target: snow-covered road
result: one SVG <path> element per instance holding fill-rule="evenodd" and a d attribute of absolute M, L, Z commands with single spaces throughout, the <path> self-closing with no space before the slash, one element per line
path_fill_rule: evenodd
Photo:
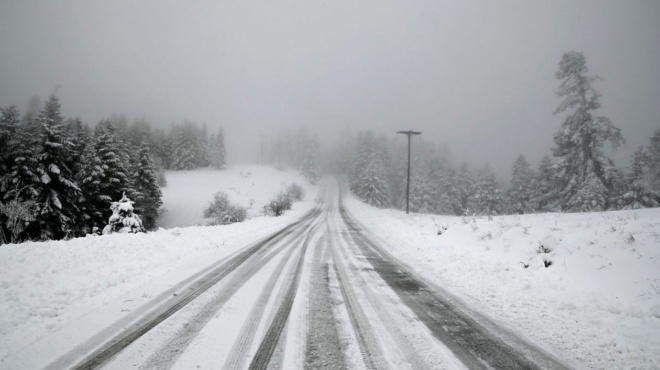
<path fill-rule="evenodd" d="M 509 369 L 566 368 L 560 361 L 473 313 L 440 291 L 432 288 L 381 248 L 352 215 L 343 207 L 340 186 L 329 181 L 314 206 L 299 220 L 263 239 L 222 259 L 176 287 L 175 292 L 151 300 L 149 306 L 134 310 L 134 315 L 117 324 L 122 329 L 98 333 L 90 341 L 51 364 L 51 368 L 94 368 L 100 366 L 113 369 L 140 368 L 147 369 L 188 368 L 280 368 L 285 369 L 308 368 L 474 369 L 503 368 Z"/>

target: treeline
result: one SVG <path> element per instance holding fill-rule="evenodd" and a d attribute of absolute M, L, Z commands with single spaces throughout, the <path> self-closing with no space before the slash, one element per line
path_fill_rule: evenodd
<path fill-rule="evenodd" d="M 287 130 L 280 130 L 278 134 L 263 141 L 260 155 L 262 163 L 267 163 L 272 164 L 278 167 L 287 165 L 299 170 L 302 175 L 313 185 L 317 184 L 319 179 L 321 170 L 320 144 L 317 136 L 309 133 L 305 127 L 301 127 L 293 133 Z"/>
<path fill-rule="evenodd" d="M 125 117 L 117 116 L 101 121 L 93 128 L 77 118 L 66 118 L 62 115 L 59 100 L 52 94 L 43 107 L 37 97 L 33 98 L 23 114 L 14 106 L 0 108 L 0 243 L 69 238 L 96 232 L 108 223 L 111 202 L 119 200 L 124 194 L 135 202 L 135 212 L 139 214 L 146 229 L 155 229 L 161 201 L 160 185 L 165 184 L 162 169 L 190 169 L 211 165 L 222 169 L 227 163 L 222 129 L 208 135 L 207 127 L 188 122 L 171 125 L 169 132 L 163 129 L 153 129 L 148 121 L 136 120 L 131 125 Z"/>
<path fill-rule="evenodd" d="M 627 170 L 616 168 L 611 160 L 602 151 L 603 144 L 610 142 L 615 149 L 623 140 L 619 129 L 614 126 L 608 118 L 596 115 L 595 111 L 600 108 L 599 93 L 590 85 L 599 77 L 587 75 L 588 70 L 583 53 L 569 52 L 562 57 L 556 77 L 562 82 L 558 94 L 565 99 L 554 113 L 569 113 L 554 138 L 555 145 L 550 156 L 546 155 L 534 169 L 522 155 L 513 163 L 511 180 L 508 187 L 501 186 L 489 165 L 472 172 L 465 163 L 458 168 L 450 161 L 448 151 L 423 140 L 415 140 L 411 167 L 413 176 L 410 192 L 410 209 L 415 212 L 455 215 L 478 214 L 486 215 L 540 212 L 581 212 L 660 207 L 660 130 L 656 130 L 647 146 L 640 147 L 632 158 L 632 166 Z M 407 148 L 399 141 L 367 131 L 352 137 L 348 132 L 341 136 L 345 139 L 335 148 L 333 163 L 338 171 L 348 173 L 351 191 L 365 202 L 378 207 L 405 207 Z"/>

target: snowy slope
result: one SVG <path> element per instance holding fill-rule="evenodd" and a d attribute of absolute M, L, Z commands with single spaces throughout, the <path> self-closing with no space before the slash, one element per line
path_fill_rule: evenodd
<path fill-rule="evenodd" d="M 167 186 L 162 188 L 164 213 L 158 218 L 158 226 L 163 228 L 182 227 L 203 225 L 208 221 L 203 218 L 203 211 L 213 199 L 213 195 L 220 190 L 227 193 L 231 202 L 240 206 L 249 207 L 248 217 L 259 216 L 263 208 L 278 191 L 294 181 L 301 185 L 306 186 L 307 182 L 300 174 L 293 170 L 281 171 L 273 167 L 241 165 L 235 165 L 223 170 L 209 168 L 192 171 L 170 171 L 166 172 Z"/>
<path fill-rule="evenodd" d="M 204 170 L 168 173 L 164 204 L 171 209 L 164 216 L 170 227 L 204 222 L 201 216 L 216 189 L 225 189 L 236 203 L 255 201 L 250 219 L 243 223 L 224 226 L 161 229 L 147 234 L 121 234 L 73 239 L 69 241 L 32 242 L 0 246 L 0 368 L 14 368 L 21 369 L 42 367 L 77 344 L 85 334 L 79 330 L 93 332 L 129 314 L 132 309 L 150 300 L 200 270 L 296 220 L 311 207 L 317 192 L 316 188 L 308 185 L 294 172 L 283 172 L 267 167 L 235 167 L 225 171 Z M 304 201 L 295 203 L 292 210 L 277 218 L 261 216 L 255 211 L 292 180 L 306 187 L 307 193 Z M 71 324 L 82 319 L 85 323 L 84 329 Z"/>
<path fill-rule="evenodd" d="M 349 210 L 388 247 L 390 252 L 431 283 L 451 292 L 470 305 L 565 359 L 590 368 L 603 369 L 660 369 L 660 209 L 577 214 L 545 214 L 495 217 L 448 217 L 405 213 L 397 210 L 381 210 L 368 206 L 349 196 L 345 201 Z M 544 259 L 553 263 L 545 268 Z M 538 252 L 542 245 L 548 253 Z"/>

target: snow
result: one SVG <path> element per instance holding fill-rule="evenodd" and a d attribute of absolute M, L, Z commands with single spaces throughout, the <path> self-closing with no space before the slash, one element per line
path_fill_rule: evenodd
<path fill-rule="evenodd" d="M 311 207 L 316 190 L 302 181 L 296 173 L 252 166 L 231 169 L 224 171 L 212 170 L 188 171 L 184 173 L 171 172 L 167 174 L 169 186 L 163 202 L 181 218 L 168 217 L 169 228 L 149 233 L 104 235 L 63 241 L 33 242 L 0 246 L 0 368 L 41 368 L 87 339 L 89 335 L 122 318 L 132 310 L 204 268 L 296 220 Z M 293 208 L 279 217 L 254 217 L 246 222 L 223 226 L 178 228 L 194 220 L 194 224 L 203 220 L 200 216 L 215 190 L 204 186 L 210 184 L 209 179 L 217 189 L 233 189 L 231 200 L 239 202 L 249 197 L 261 201 L 270 197 L 281 189 L 281 185 L 296 181 L 305 187 L 307 194 L 304 201 L 294 203 Z M 72 324 L 84 320 L 84 327 Z M 210 194 L 207 198 L 199 194 Z"/>
<path fill-rule="evenodd" d="M 473 308 L 578 367 L 621 369 L 637 368 L 652 369 L 660 367 L 660 254 L 660 209 L 574 214 L 542 214 L 492 217 L 458 217 L 411 214 L 396 210 L 380 210 L 364 204 L 350 195 L 345 201 L 350 212 L 371 231 L 392 254 L 430 283 L 453 294 Z M 546 269 L 544 261 L 552 261 Z"/>
<path fill-rule="evenodd" d="M 303 176 L 292 170 L 288 171 L 282 171 L 272 167 L 250 166 L 233 166 L 221 171 L 209 168 L 192 171 L 170 171 L 166 172 L 167 186 L 161 189 L 163 197 L 163 208 L 167 211 L 158 219 L 158 225 L 163 228 L 194 226 L 206 224 L 209 220 L 203 218 L 203 211 L 213 199 L 213 195 L 220 190 L 227 193 L 232 204 L 249 208 L 247 217 L 255 217 L 261 215 L 263 206 L 269 203 L 274 196 L 292 182 L 308 187 L 308 183 Z M 310 188 L 306 188 L 306 197 L 313 197 Z M 189 178 L 194 172 L 194 182 Z"/>
<path fill-rule="evenodd" d="M 441 288 L 508 329 L 523 336 L 577 368 L 614 369 L 660 369 L 660 209 L 574 214 L 542 214 L 493 217 L 455 217 L 414 214 L 373 208 L 348 195 L 343 198 L 349 211 L 372 232 L 386 249 L 431 284 Z M 168 186 L 163 189 L 165 213 L 161 220 L 164 228 L 145 234 L 118 234 L 57 241 L 0 246 L 0 369 L 41 368 L 89 339 L 90 335 L 138 311 L 140 306 L 156 300 L 199 271 L 292 222 L 312 206 L 317 189 L 308 185 L 300 175 L 267 167 L 239 166 L 223 170 L 205 170 L 167 173 Z M 250 219 L 243 223 L 210 227 L 193 226 L 204 222 L 202 213 L 216 191 L 227 191 L 232 202 L 250 207 Z M 294 180 L 305 187 L 307 197 L 280 217 L 260 217 L 260 209 L 273 195 Z M 243 291 L 217 315 L 237 318 L 232 332 L 237 332 L 255 297 Z M 287 342 L 301 341 L 304 327 L 290 326 L 285 337 Z M 346 345 L 348 365 L 360 364 L 359 349 Z M 301 364 L 300 353 L 285 352 L 285 364 Z M 349 320 L 341 305 L 334 308 L 338 322 L 346 324 Z M 198 365 L 204 362 L 190 353 L 181 358 L 186 364 Z M 337 296 L 336 277 L 331 269 L 331 291 Z M 303 306 L 295 306 L 291 315 L 303 315 Z M 305 297 L 310 287 L 302 280 L 301 291 Z M 349 344 L 351 332 L 339 332 Z M 275 267 L 271 264 L 268 271 L 256 279 L 263 279 Z M 225 338 L 229 352 L 233 340 Z"/>

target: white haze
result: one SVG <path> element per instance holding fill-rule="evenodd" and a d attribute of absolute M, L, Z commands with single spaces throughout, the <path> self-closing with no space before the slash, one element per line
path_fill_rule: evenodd
<path fill-rule="evenodd" d="M 0 106 L 15 104 L 23 107 L 34 93 L 44 98 L 56 89 L 66 116 L 78 116 L 91 125 L 118 112 L 133 118 L 145 117 L 156 127 L 187 120 L 225 128 L 231 156 L 240 162 L 258 161 L 258 134 L 274 135 L 282 127 L 307 126 L 327 143 L 335 139 L 339 128 L 349 127 L 354 131 L 367 128 L 387 133 L 410 128 L 424 132 L 424 139 L 449 145 L 456 161 L 466 160 L 477 167 L 489 161 L 500 174 L 507 175 L 515 158 L 522 153 L 534 164 L 553 146 L 552 138 L 563 118 L 552 114 L 559 102 L 555 73 L 562 53 L 569 50 L 584 51 L 591 72 L 606 78 L 594 85 L 603 95 L 601 112 L 621 128 L 627 143 L 614 157 L 620 165 L 626 165 L 632 152 L 660 126 L 660 1 L 396 1 L 392 0 L 334 1 L 49 1 L 1 1 L 0 10 Z"/>

